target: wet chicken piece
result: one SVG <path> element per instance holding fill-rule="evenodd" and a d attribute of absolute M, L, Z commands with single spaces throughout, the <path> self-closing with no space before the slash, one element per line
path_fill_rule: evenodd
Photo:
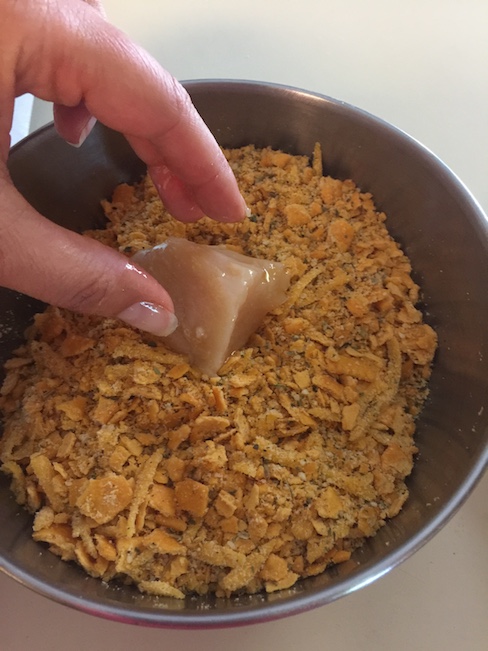
<path fill-rule="evenodd" d="M 190 363 L 210 375 L 215 375 L 228 357 L 245 344 L 250 335 L 260 326 L 266 314 L 284 302 L 290 279 L 281 263 L 249 257 L 223 247 L 197 244 L 182 238 L 170 237 L 163 244 L 138 252 L 132 259 L 157 279 L 165 288 L 173 300 L 179 325 L 175 332 L 166 338 L 167 345 L 174 350 L 189 355 Z"/>

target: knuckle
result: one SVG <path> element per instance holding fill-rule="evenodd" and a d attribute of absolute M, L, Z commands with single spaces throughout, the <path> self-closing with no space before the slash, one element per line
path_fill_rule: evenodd
<path fill-rule="evenodd" d="M 100 314 L 105 311 L 103 307 L 108 300 L 111 293 L 111 288 L 102 277 L 92 279 L 86 283 L 76 292 L 70 298 L 68 308 L 74 311 L 89 314 Z"/>
<path fill-rule="evenodd" d="M 163 137 L 165 138 L 176 129 L 184 122 L 188 120 L 195 110 L 190 96 L 184 87 L 174 77 L 170 76 L 166 82 L 166 94 L 168 98 L 171 98 L 170 111 L 167 117 L 167 122 Z"/>
<path fill-rule="evenodd" d="M 174 99 L 175 108 L 175 112 L 179 119 L 186 116 L 194 110 L 193 104 L 189 94 L 185 88 L 180 84 L 176 78 L 171 77 L 171 85 L 170 90 L 171 94 Z"/>

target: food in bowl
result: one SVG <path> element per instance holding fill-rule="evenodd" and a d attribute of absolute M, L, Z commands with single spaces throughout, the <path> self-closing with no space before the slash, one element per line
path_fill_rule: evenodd
<path fill-rule="evenodd" d="M 218 224 L 205 219 L 193 225 L 176 222 L 167 214 L 147 177 L 138 185 L 120 185 L 104 206 L 109 226 L 90 235 L 131 255 L 176 236 L 283 263 L 292 282 L 285 301 L 271 313 L 242 350 L 236 351 L 214 375 L 205 375 L 159 340 L 112 320 L 76 315 L 52 307 L 37 316 L 25 343 L 8 363 L 1 401 L 5 422 L 0 455 L 18 501 L 35 514 L 33 536 L 64 559 L 78 562 L 91 576 L 133 582 L 145 593 L 181 598 L 190 593 L 229 596 L 235 593 L 276 592 L 349 559 L 354 549 L 400 511 L 409 493 L 404 479 L 410 474 L 417 449 L 414 440 L 415 422 L 426 396 L 437 336 L 416 307 L 420 289 L 412 279 L 410 262 L 385 227 L 385 215 L 376 209 L 371 194 L 362 192 L 354 183 L 323 176 L 320 147 L 312 158 L 248 146 L 225 151 L 252 214 L 240 224 Z"/>

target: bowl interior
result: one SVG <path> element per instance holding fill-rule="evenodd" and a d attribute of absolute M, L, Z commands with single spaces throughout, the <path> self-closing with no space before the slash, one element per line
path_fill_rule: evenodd
<path fill-rule="evenodd" d="M 351 177 L 363 190 L 372 192 L 379 208 L 388 214 L 388 227 L 412 261 L 415 279 L 422 287 L 425 318 L 438 331 L 439 348 L 431 381 L 431 396 L 418 422 L 417 440 L 420 451 L 409 484 L 411 496 L 401 513 L 353 555 L 352 560 L 279 593 L 230 599 L 190 598 L 183 601 L 146 596 L 131 588 L 108 585 L 86 576 L 80 568 L 64 563 L 30 539 L 31 518 L 11 498 L 6 477 L 0 477 L 0 567 L 31 588 L 54 599 L 87 612 L 117 620 L 163 626 L 225 626 L 273 619 L 324 604 L 372 581 L 403 560 L 429 539 L 448 519 L 471 491 L 487 462 L 488 410 L 485 406 L 488 384 L 488 252 L 487 219 L 464 187 L 438 159 L 408 136 L 366 113 L 342 103 L 303 91 L 265 84 L 219 81 L 186 83 L 194 102 L 220 144 L 229 148 L 249 144 L 279 148 L 294 154 L 311 154 L 315 141 L 322 143 L 325 172 L 342 179 Z M 103 224 L 100 199 L 109 197 L 116 183 L 136 181 L 145 170 L 122 136 L 99 125 L 79 151 L 62 142 L 51 125 L 35 133 L 12 150 L 9 165 L 12 180 L 28 201 L 47 217 L 77 232 Z M 31 316 L 43 306 L 38 302 L 8 290 L 0 289 L 0 363 L 4 362 L 19 343 Z"/>

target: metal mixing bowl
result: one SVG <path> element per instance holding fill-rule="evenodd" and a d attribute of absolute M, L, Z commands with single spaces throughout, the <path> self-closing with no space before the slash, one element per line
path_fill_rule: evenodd
<path fill-rule="evenodd" d="M 387 213 L 389 230 L 401 244 L 413 263 L 415 280 L 422 286 L 426 320 L 438 331 L 439 348 L 432 377 L 430 399 L 418 422 L 417 444 L 420 450 L 413 473 L 409 480 L 410 497 L 403 510 L 346 562 L 280 593 L 223 599 L 189 597 L 184 601 L 141 595 L 135 588 L 104 583 L 88 577 L 75 565 L 64 563 L 31 538 L 31 517 L 17 505 L 10 494 L 6 477 L 0 479 L 0 568 L 38 593 L 83 611 L 116 620 L 149 625 L 181 627 L 216 627 L 258 622 L 293 614 L 330 602 L 373 581 L 415 552 L 447 522 L 471 491 L 487 465 L 488 385 L 488 219 L 462 184 L 435 156 L 403 133 L 364 112 L 343 103 L 295 89 L 266 84 L 226 81 L 204 81 L 186 83 L 194 102 L 221 145 L 231 147 L 252 143 L 258 146 L 272 146 L 296 154 L 311 154 L 315 141 L 322 143 L 326 172 L 343 179 L 352 178 L 365 191 L 372 192 L 379 208 Z M 137 180 L 144 168 L 121 136 L 99 126 L 78 151 L 63 142 L 50 125 L 26 139 L 12 150 L 9 165 L 14 184 L 39 211 L 60 224 L 79 231 L 102 224 L 101 198 L 109 197 L 116 183 Z M 19 342 L 32 314 L 41 304 L 7 290 L 0 290 L 0 362 L 4 361 Z"/>

